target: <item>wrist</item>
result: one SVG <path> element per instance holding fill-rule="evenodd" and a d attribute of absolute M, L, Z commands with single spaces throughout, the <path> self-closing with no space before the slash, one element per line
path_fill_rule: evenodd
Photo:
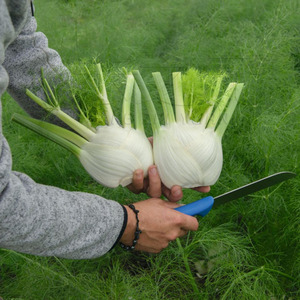
<path fill-rule="evenodd" d="M 120 240 L 121 246 L 123 249 L 128 250 L 134 250 L 138 240 L 141 233 L 140 229 L 139 228 L 139 219 L 138 214 L 139 212 L 132 203 L 128 206 L 124 206 L 127 211 L 128 218 L 127 223 L 127 225 L 122 236 Z"/>
<path fill-rule="evenodd" d="M 120 240 L 119 241 L 124 244 L 127 245 L 129 245 L 133 241 L 136 228 L 136 220 L 135 213 L 126 205 L 124 205 L 125 208 L 127 212 L 127 225 Z"/>

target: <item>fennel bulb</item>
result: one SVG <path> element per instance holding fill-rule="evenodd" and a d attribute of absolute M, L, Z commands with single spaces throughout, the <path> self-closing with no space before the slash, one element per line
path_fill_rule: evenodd
<path fill-rule="evenodd" d="M 219 179 L 223 164 L 222 137 L 231 118 L 244 84 L 230 83 L 227 89 L 215 108 L 222 80 L 225 75 L 208 74 L 201 76 L 198 71 L 191 69 L 183 77 L 187 85 L 183 85 L 181 73 L 177 72 L 173 73 L 173 81 L 175 104 L 175 117 L 169 96 L 163 80 L 160 73 L 152 73 L 161 99 L 163 108 L 165 121 L 165 125 L 160 125 L 155 108 L 150 95 L 142 78 L 138 71 L 133 71 L 134 76 L 145 99 L 151 120 L 153 131 L 153 146 L 154 160 L 163 183 L 169 188 L 175 185 L 179 185 L 184 188 L 213 185 Z M 202 109 L 201 118 L 198 120 L 193 114 L 197 107 Z M 200 104 L 198 99 L 204 96 L 210 98 L 205 102 Z M 199 119 L 199 112 L 197 116 Z"/>
<path fill-rule="evenodd" d="M 91 176 L 98 182 L 109 187 L 126 186 L 132 182 L 133 172 L 138 169 L 143 169 L 145 175 L 147 173 L 148 167 L 153 164 L 153 161 L 151 145 L 143 132 L 140 131 L 133 128 L 123 128 L 117 124 L 113 126 L 99 126 L 96 133 L 91 139 L 91 140 L 83 145 L 79 157 L 80 162 Z"/>
<path fill-rule="evenodd" d="M 55 115 L 79 134 L 77 134 L 68 130 L 52 124 L 16 114 L 13 116 L 13 120 L 56 142 L 76 155 L 85 169 L 96 181 L 105 186 L 113 188 L 120 185 L 125 186 L 132 182 L 133 172 L 137 169 L 143 169 L 145 176 L 149 167 L 153 162 L 152 147 L 144 132 L 141 105 L 141 95 L 132 75 L 128 74 L 123 102 L 122 117 L 123 127 L 119 125 L 115 118 L 107 96 L 102 70 L 99 63 L 97 69 L 100 78 L 101 86 L 99 89 L 87 68 L 86 69 L 88 75 L 98 97 L 103 102 L 107 121 L 107 125 L 93 128 L 81 109 L 78 104 L 74 95 L 72 95 L 86 126 L 75 120 L 61 110 L 55 96 L 44 77 L 43 82 L 48 100 L 52 105 L 49 104 L 40 99 L 31 92 L 27 90 L 27 95 L 43 108 Z M 136 129 L 131 126 L 130 106 L 133 90 L 135 101 Z"/>

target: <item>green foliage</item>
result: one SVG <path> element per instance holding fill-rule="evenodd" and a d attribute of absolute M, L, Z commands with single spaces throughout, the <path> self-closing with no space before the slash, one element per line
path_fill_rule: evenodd
<path fill-rule="evenodd" d="M 217 99 L 213 99 L 213 97 L 217 82 L 219 77 L 223 77 L 225 74 L 212 73 L 208 73 L 200 72 L 194 68 L 189 68 L 187 72 L 183 74 L 182 79 L 183 94 L 184 100 L 185 109 L 190 119 L 196 122 L 199 122 L 207 108 L 214 104 Z"/>
<path fill-rule="evenodd" d="M 98 76 L 96 76 L 95 64 L 82 61 L 82 62 L 73 63 L 68 67 L 71 73 L 74 81 L 70 87 L 71 90 L 74 97 L 74 102 L 78 102 L 77 103 L 85 116 L 80 116 L 80 121 L 84 122 L 85 117 L 90 121 L 92 126 L 95 127 L 105 124 L 105 114 L 102 102 L 97 96 L 97 95 L 89 80 L 87 72 L 85 70 L 84 66 L 87 66 L 96 82 L 97 86 L 100 86 Z"/>
<path fill-rule="evenodd" d="M 264 0 L 195 1 L 166 0 L 80 1 L 39 0 L 35 2 L 38 28 L 48 36 L 50 46 L 58 51 L 78 82 L 78 100 L 84 99 L 92 109 L 87 112 L 92 117 L 99 108 L 79 68 L 83 63 L 92 68 L 94 58 L 103 64 L 108 92 L 115 115 L 120 118 L 125 79 L 120 67 L 140 69 L 154 99 L 159 104 L 150 72 L 161 71 L 171 95 L 171 71 L 185 71 L 191 66 L 205 73 L 226 72 L 228 80 L 246 83 L 241 98 L 223 139 L 224 165 L 220 179 L 211 189 L 211 195 L 218 195 L 275 172 L 287 170 L 299 173 L 300 126 L 299 47 L 300 10 L 298 1 Z M 199 220 L 199 230 L 181 241 L 192 275 L 187 274 L 182 254 L 174 242 L 158 256 L 123 252 L 118 248 L 98 259 L 79 261 L 37 257 L 0 250 L 0 296 L 7 299 L 196 299 L 190 280 L 196 283 L 202 299 L 299 299 L 300 281 L 300 228 L 299 177 L 280 185 L 240 199 L 211 211 L 205 218 Z M 22 111 L 9 96 L 2 97 L 4 133 L 12 149 L 14 170 L 25 172 L 38 182 L 72 190 L 78 190 L 93 193 L 125 203 L 146 199 L 147 195 L 134 195 L 125 189 L 119 188 L 113 190 L 99 186 L 85 172 L 73 156 L 60 147 L 9 121 L 12 113 Z M 195 191 L 185 190 L 183 203 L 188 203 L 202 197 Z"/>

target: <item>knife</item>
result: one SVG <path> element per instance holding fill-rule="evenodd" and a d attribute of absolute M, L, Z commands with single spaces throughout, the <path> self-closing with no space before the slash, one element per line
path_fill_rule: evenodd
<path fill-rule="evenodd" d="M 208 196 L 199 200 L 193 202 L 179 207 L 175 209 L 180 212 L 192 216 L 199 215 L 203 217 L 209 213 L 213 206 L 217 207 L 235 199 L 248 195 L 277 184 L 292 178 L 296 176 L 296 174 L 292 172 L 283 171 L 266 177 L 233 190 L 223 194 L 216 197 Z"/>

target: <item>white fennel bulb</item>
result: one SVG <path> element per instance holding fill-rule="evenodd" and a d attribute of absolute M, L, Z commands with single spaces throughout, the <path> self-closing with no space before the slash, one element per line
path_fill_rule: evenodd
<path fill-rule="evenodd" d="M 141 104 L 141 95 L 137 85 L 134 84 L 134 78 L 132 74 L 127 74 L 127 79 L 123 102 L 122 113 L 122 127 L 116 120 L 113 113 L 107 95 L 102 70 L 99 63 L 97 69 L 100 80 L 100 86 L 99 88 L 87 68 L 86 69 L 87 73 L 97 96 L 102 102 L 104 107 L 107 121 L 107 125 L 92 128 L 91 124 L 79 106 L 74 95 L 74 99 L 85 125 L 75 120 L 61 110 L 59 106 L 56 98 L 46 80 L 43 77 L 43 83 L 48 94 L 50 95 L 48 100 L 52 105 L 45 102 L 27 90 L 27 95 L 43 108 L 55 115 L 79 134 L 77 134 L 61 127 L 52 124 L 16 114 L 13 116 L 13 120 L 56 142 L 76 155 L 85 169 L 96 181 L 105 186 L 113 188 L 120 185 L 125 186 L 131 183 L 134 171 L 142 168 L 146 177 L 149 166 L 153 164 L 153 158 L 152 147 L 144 132 Z M 132 95 L 135 99 L 135 120 L 136 128 L 131 127 L 130 107 Z"/>
<path fill-rule="evenodd" d="M 153 143 L 154 159 L 163 182 L 168 188 L 176 184 L 186 188 L 211 185 L 215 183 L 219 177 L 222 167 L 223 160 L 221 140 L 212 129 L 206 129 L 200 124 L 195 124 L 192 122 L 184 124 L 172 123 L 161 127 L 158 135 L 154 138 Z"/>
<path fill-rule="evenodd" d="M 153 143 L 154 161 L 157 166 L 159 174 L 163 183 L 169 188 L 175 185 L 179 185 L 185 188 L 191 188 L 201 186 L 213 185 L 218 179 L 221 173 L 223 164 L 222 137 L 230 120 L 244 84 L 230 83 L 224 94 L 218 102 L 215 108 L 215 104 L 218 99 L 221 83 L 224 75 L 206 74 L 201 76 L 197 70 L 190 69 L 187 73 L 184 78 L 186 85 L 184 87 L 181 73 L 177 72 L 173 73 L 173 83 L 175 103 L 175 116 L 172 106 L 166 87 L 160 73 L 152 73 L 161 99 L 164 112 L 165 125 L 160 125 L 151 97 L 143 80 L 139 72 L 134 70 L 133 74 L 143 95 L 147 105 L 153 130 Z M 208 98 L 205 103 L 201 98 Z"/>
<path fill-rule="evenodd" d="M 153 159 L 151 145 L 143 132 L 140 131 L 133 128 L 123 128 L 117 125 L 118 126 L 102 126 L 97 128 L 97 132 L 90 141 L 82 146 L 79 158 L 80 162 L 92 177 L 97 181 L 103 185 L 111 187 L 116 187 L 119 185 L 126 186 L 132 182 L 132 176 L 134 171 L 138 169 L 143 169 L 144 174 L 147 174 L 147 170 L 150 165 L 153 164 Z"/>

